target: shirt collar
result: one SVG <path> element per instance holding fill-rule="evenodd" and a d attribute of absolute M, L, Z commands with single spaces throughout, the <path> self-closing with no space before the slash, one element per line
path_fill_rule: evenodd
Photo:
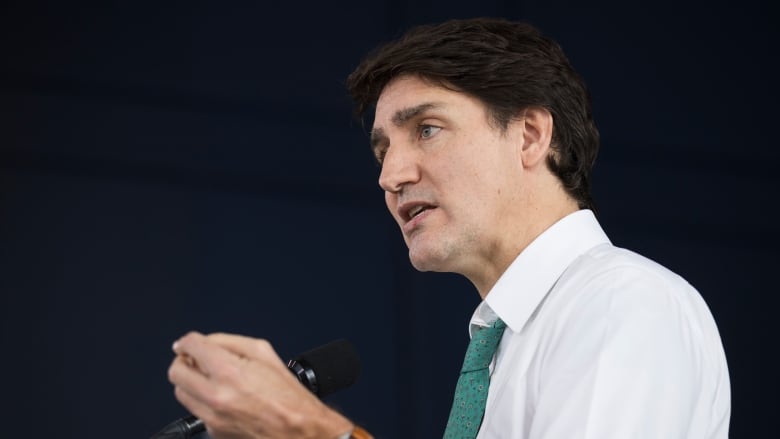
<path fill-rule="evenodd" d="M 529 318 L 564 271 L 574 260 L 597 245 L 610 242 L 591 210 L 580 210 L 564 217 L 541 234 L 524 249 L 501 276 L 474 313 L 471 322 L 471 326 L 487 326 L 500 317 L 513 332 L 519 332 L 525 325 Z"/>

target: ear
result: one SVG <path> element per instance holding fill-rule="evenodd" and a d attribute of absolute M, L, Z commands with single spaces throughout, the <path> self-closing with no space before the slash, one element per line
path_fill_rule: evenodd
<path fill-rule="evenodd" d="M 527 169 L 533 168 L 541 165 L 546 166 L 546 158 L 549 154 L 553 128 L 553 119 L 551 114 L 547 109 L 540 107 L 528 107 L 523 113 L 521 120 L 523 126 L 521 156 L 523 167 Z"/>

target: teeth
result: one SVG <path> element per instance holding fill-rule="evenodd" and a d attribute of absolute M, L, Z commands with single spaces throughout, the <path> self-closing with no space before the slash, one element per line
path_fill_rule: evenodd
<path fill-rule="evenodd" d="M 417 206 L 415 207 L 409 211 L 409 214 L 410 218 L 413 218 L 423 211 L 426 208 L 423 206 Z"/>

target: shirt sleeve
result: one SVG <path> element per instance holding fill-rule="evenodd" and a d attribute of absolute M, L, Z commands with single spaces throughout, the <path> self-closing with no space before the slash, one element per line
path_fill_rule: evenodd
<path fill-rule="evenodd" d="M 537 402 L 530 432 L 531 439 L 598 439 L 707 437 L 695 423 L 696 411 L 700 409 L 704 376 L 701 370 L 705 355 L 699 323 L 685 304 L 687 292 L 665 278 L 634 268 L 623 268 L 592 279 L 563 311 L 558 324 L 553 326 L 547 344 L 539 351 L 542 356 Z"/>

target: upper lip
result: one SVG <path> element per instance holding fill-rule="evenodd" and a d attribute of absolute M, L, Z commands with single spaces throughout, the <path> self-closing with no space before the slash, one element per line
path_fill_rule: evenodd
<path fill-rule="evenodd" d="M 423 210 L 427 208 L 437 207 L 431 203 L 423 201 L 411 201 L 403 203 L 398 207 L 397 212 L 400 218 L 402 218 L 406 223 L 412 219 L 412 214 L 422 209 Z"/>

